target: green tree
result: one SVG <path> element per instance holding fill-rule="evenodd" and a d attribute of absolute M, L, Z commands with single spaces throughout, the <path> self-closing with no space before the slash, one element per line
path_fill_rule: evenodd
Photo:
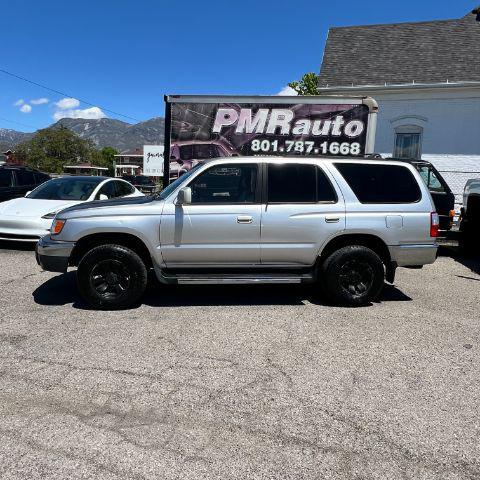
<path fill-rule="evenodd" d="M 31 139 L 18 145 L 15 150 L 17 155 L 24 159 L 28 165 L 50 173 L 62 173 L 64 165 L 94 161 L 97 157 L 97 151 L 94 147 L 93 142 L 81 138 L 73 132 L 62 126 L 59 127 L 51 127 L 37 131 Z"/>
<path fill-rule="evenodd" d="M 303 75 L 300 81 L 293 81 L 287 85 L 296 91 L 298 95 L 319 95 L 318 88 L 318 78 L 317 74 L 311 72 Z"/>
<path fill-rule="evenodd" d="M 115 166 L 115 155 L 118 154 L 118 151 L 112 147 L 108 146 L 96 152 L 95 161 L 98 166 L 107 167 L 109 170 L 109 176 L 113 176 L 115 172 L 114 164 Z"/>

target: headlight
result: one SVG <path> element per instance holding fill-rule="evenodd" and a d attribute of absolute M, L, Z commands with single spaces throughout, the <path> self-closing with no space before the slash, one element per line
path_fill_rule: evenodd
<path fill-rule="evenodd" d="M 40 218 L 44 219 L 52 219 L 56 216 L 57 212 L 50 212 Z"/>
<path fill-rule="evenodd" d="M 50 229 L 52 235 L 56 235 L 60 233 L 62 230 L 66 222 L 66 220 L 56 219 L 52 224 L 51 229 L 51 231 Z"/>

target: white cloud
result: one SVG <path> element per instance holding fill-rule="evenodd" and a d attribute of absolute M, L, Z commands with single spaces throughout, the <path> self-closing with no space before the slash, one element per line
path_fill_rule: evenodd
<path fill-rule="evenodd" d="M 23 104 L 20 109 L 21 112 L 24 113 L 30 113 L 32 111 L 32 107 L 28 104 Z"/>
<path fill-rule="evenodd" d="M 42 97 L 37 99 L 33 99 L 29 102 L 33 105 L 38 105 L 47 104 L 49 101 L 49 99 L 44 97 Z"/>
<path fill-rule="evenodd" d="M 21 106 L 25 103 L 23 99 L 20 99 L 18 100 L 12 105 L 17 106 Z"/>
<path fill-rule="evenodd" d="M 280 90 L 277 94 L 279 96 L 294 96 L 298 95 L 296 91 L 292 88 L 288 86 L 286 86 Z"/>
<path fill-rule="evenodd" d="M 79 100 L 72 98 L 66 97 L 55 103 L 58 109 L 63 110 L 73 109 L 79 106 L 80 104 Z"/>
<path fill-rule="evenodd" d="M 100 108 L 96 107 L 93 107 L 85 109 L 74 109 L 62 110 L 64 109 L 59 110 L 54 113 L 53 118 L 58 121 L 63 118 L 73 118 L 92 119 L 96 119 L 105 118 L 106 116 Z"/>

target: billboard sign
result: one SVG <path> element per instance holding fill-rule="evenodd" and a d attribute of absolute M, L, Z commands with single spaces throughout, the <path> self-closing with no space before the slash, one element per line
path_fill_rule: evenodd
<path fill-rule="evenodd" d="M 372 116 L 377 110 L 375 102 L 367 98 L 315 97 L 214 97 L 192 96 L 166 96 L 166 129 L 165 142 L 171 152 L 165 167 L 169 169 L 170 180 L 176 178 L 203 159 L 234 156 L 274 155 L 279 156 L 362 156 L 373 151 Z"/>
<path fill-rule="evenodd" d="M 143 149 L 143 175 L 148 176 L 160 177 L 163 176 L 164 168 L 164 145 L 145 145 Z"/>

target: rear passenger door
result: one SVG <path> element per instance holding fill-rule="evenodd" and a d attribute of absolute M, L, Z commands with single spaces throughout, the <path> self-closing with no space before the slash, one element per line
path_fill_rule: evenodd
<path fill-rule="evenodd" d="M 320 246 L 345 228 L 345 207 L 342 195 L 328 171 L 312 163 L 273 163 L 266 163 L 265 198 L 262 207 L 261 230 L 261 263 L 267 265 L 286 266 L 290 265 L 305 266 L 314 265 Z"/>
<path fill-rule="evenodd" d="M 5 168 L 0 168 L 0 201 L 4 201 L 9 200 L 17 196 L 15 190 L 13 172 L 11 169 Z"/>

